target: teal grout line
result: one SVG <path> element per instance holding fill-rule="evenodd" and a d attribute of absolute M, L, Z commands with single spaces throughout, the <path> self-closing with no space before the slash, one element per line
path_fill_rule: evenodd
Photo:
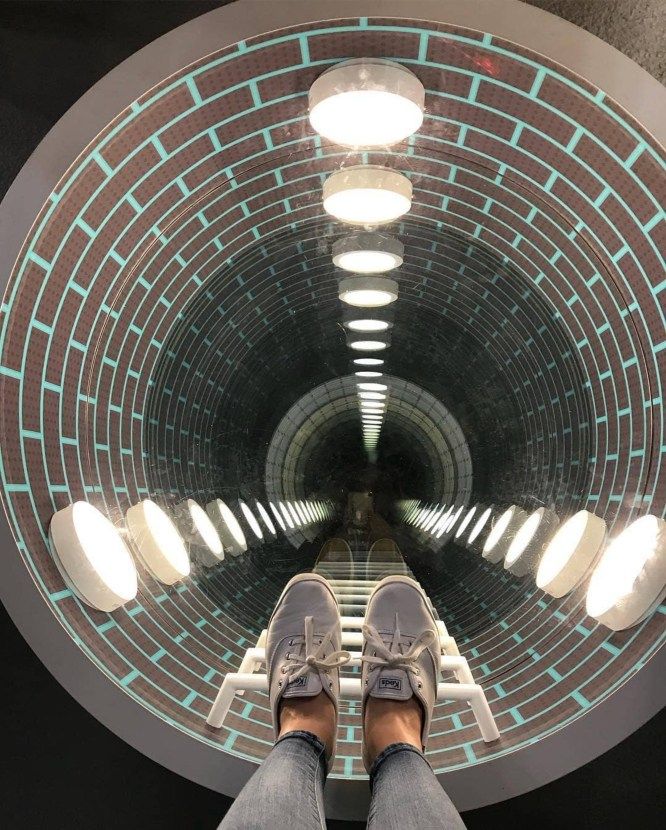
<path fill-rule="evenodd" d="M 138 669 L 134 668 L 124 677 L 120 681 L 121 686 L 127 686 L 135 679 L 141 674 Z"/>
<path fill-rule="evenodd" d="M 545 67 L 540 67 L 537 72 L 531 89 L 528 94 L 531 99 L 536 99 L 538 95 L 542 85 L 547 73 Z"/>

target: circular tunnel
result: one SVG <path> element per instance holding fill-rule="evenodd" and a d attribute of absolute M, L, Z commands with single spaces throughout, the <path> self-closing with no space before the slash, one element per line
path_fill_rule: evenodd
<path fill-rule="evenodd" d="M 272 745 L 267 695 L 253 691 L 236 700 L 221 730 L 205 723 L 221 681 L 259 636 L 287 579 L 313 564 L 323 540 L 341 523 L 348 493 L 367 490 L 485 691 L 502 737 L 484 744 L 465 703 L 450 701 L 436 705 L 428 758 L 462 810 L 517 794 L 578 766 L 624 737 L 659 707 L 652 689 L 664 638 L 663 605 L 633 628 L 615 633 L 586 615 L 584 586 L 557 600 L 537 588 L 533 574 L 518 578 L 447 536 L 440 545 L 401 520 L 400 502 L 551 509 L 563 520 L 585 508 L 618 532 L 637 516 L 663 514 L 665 485 L 663 433 L 665 177 L 662 146 L 666 125 L 644 101 L 664 100 L 660 85 L 609 47 L 559 20 L 514 4 L 447 4 L 447 19 L 432 2 L 386 3 L 363 1 L 333 21 L 322 3 L 238 3 L 209 13 L 148 46 L 101 81 L 55 127 L 20 174 L 2 206 L 3 301 L 0 376 L 2 403 L 3 597 L 24 635 L 54 674 L 89 710 L 142 751 L 201 783 L 234 795 Z M 109 614 L 89 607 L 64 582 L 48 544 L 52 514 L 78 500 L 89 501 L 122 529 L 127 508 L 148 497 L 170 510 L 188 499 L 250 505 L 316 499 L 334 506 L 327 522 L 282 528 L 258 541 L 244 523 L 249 549 L 166 587 L 140 567 L 137 598 Z M 380 165 L 406 174 L 414 188 L 411 211 L 386 229 L 405 244 L 388 348 L 382 354 L 390 395 L 375 456 L 363 449 L 354 374 L 330 248 L 348 230 L 322 209 L 322 185 L 329 173 L 358 164 Z M 387 57 L 408 67 L 426 87 L 425 118 L 417 134 L 390 149 L 358 152 L 322 140 L 308 124 L 307 90 L 323 70 L 352 57 Z M 360 711 L 352 703 L 342 706 L 330 815 L 357 815 L 361 805 Z M 544 26 L 561 33 L 561 42 L 546 42 Z"/>

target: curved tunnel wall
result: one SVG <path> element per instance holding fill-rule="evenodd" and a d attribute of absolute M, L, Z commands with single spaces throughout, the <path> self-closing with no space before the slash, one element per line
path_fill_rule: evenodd
<path fill-rule="evenodd" d="M 272 438 L 266 454 L 266 491 L 271 502 L 305 498 L 311 493 L 304 485 L 307 480 L 304 468 L 315 451 L 310 442 L 323 443 L 331 429 L 343 419 L 360 435 L 360 420 L 355 376 L 344 376 L 317 387 L 297 401 L 282 418 Z M 442 403 L 424 390 L 399 378 L 385 375 L 384 380 L 389 387 L 385 423 L 386 431 L 398 422 L 422 450 L 424 467 L 429 473 L 429 494 L 444 501 L 466 504 L 470 497 L 473 479 L 472 464 L 468 446 L 461 428 Z M 314 530 L 287 530 L 287 536 L 297 544 L 304 538 L 313 539 Z"/>
<path fill-rule="evenodd" d="M 418 345 L 430 358 L 426 367 L 397 327 L 387 369 L 425 388 L 449 408 L 466 434 L 478 483 L 473 496 L 499 501 L 554 501 L 561 512 L 587 506 L 618 527 L 642 512 L 659 512 L 664 488 L 662 388 L 664 354 L 663 157 L 653 138 L 606 94 L 560 65 L 489 33 L 448 25 L 395 19 L 351 18 L 262 34 L 204 57 L 147 91 L 112 121 L 70 166 L 39 213 L 12 271 L 2 307 L 2 472 L 6 510 L 20 553 L 44 601 L 90 659 L 134 699 L 194 738 L 248 758 L 263 758 L 271 741 L 266 700 L 251 694 L 218 733 L 203 724 L 222 672 L 235 667 L 254 630 L 229 612 L 237 606 L 271 605 L 280 590 L 252 563 L 226 562 L 221 578 L 229 607 L 220 609 L 193 579 L 168 592 L 143 573 L 137 602 L 110 615 L 85 608 L 64 586 L 47 549 L 46 528 L 53 512 L 78 498 L 88 499 L 118 522 L 129 505 L 151 494 L 200 497 L 258 487 L 264 469 L 255 447 L 267 444 L 280 417 L 300 394 L 349 370 L 342 336 L 335 337 L 336 279 L 321 241 L 336 232 L 321 213 L 321 178 L 341 165 L 367 160 L 401 168 L 413 179 L 413 210 L 398 231 L 409 235 L 398 310 L 404 332 L 422 332 Z M 664 637 L 659 613 L 627 633 L 612 634 L 585 618 L 579 596 L 555 602 L 530 589 L 512 615 L 461 633 L 473 672 L 491 677 L 488 693 L 503 735 L 500 745 L 484 746 L 459 703 L 437 707 L 430 761 L 441 772 L 502 756 L 570 722 L 606 697 L 652 656 Z M 346 154 L 313 136 L 306 123 L 306 89 L 326 67 L 349 56 L 394 57 L 417 73 L 427 90 L 424 130 L 396 153 Z M 442 613 L 465 620 L 464 602 L 481 602 L 508 579 L 480 564 L 470 600 L 431 586 Z M 340 719 L 355 737 L 342 742 L 336 774 L 361 775 L 356 716 L 349 710 Z M 247 281 L 239 266 L 262 256 L 266 241 L 268 257 Z M 255 593 L 234 599 L 234 567 Z M 325 372 L 311 361 L 314 340 L 324 355 Z M 494 477 L 493 451 L 504 462 L 505 476 Z M 465 395 L 465 381 L 474 371 L 479 383 Z M 517 452 L 516 478 L 507 446 Z M 497 390 L 492 407 L 481 403 Z"/>

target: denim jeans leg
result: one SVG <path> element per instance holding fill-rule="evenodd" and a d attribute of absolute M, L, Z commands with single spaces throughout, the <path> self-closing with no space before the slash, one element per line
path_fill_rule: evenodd
<path fill-rule="evenodd" d="M 370 773 L 372 796 L 368 824 L 368 830 L 445 830 L 465 830 L 465 826 L 457 810 L 440 784 L 430 766 L 421 752 L 409 744 L 397 743 L 389 746 L 376 758 Z"/>
<path fill-rule="evenodd" d="M 326 830 L 323 802 L 323 791 L 326 775 L 325 748 L 316 736 L 309 732 L 295 731 L 286 734 L 279 739 L 268 756 L 240 793 L 217 830 L 275 830 L 282 827 L 291 830 Z"/>

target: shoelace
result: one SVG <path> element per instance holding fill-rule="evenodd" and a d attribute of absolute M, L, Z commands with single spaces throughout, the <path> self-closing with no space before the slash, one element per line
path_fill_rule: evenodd
<path fill-rule="evenodd" d="M 368 623 L 363 626 L 363 634 L 370 650 L 375 651 L 376 655 L 366 654 L 361 657 L 362 662 L 367 663 L 374 676 L 368 685 L 368 691 L 372 690 L 376 684 L 382 672 L 374 670 L 383 668 L 400 669 L 413 674 L 419 674 L 419 670 L 415 663 L 425 649 L 433 643 L 436 637 L 436 632 L 428 628 L 416 638 L 406 652 L 401 653 L 401 635 L 397 612 L 395 618 L 394 632 L 389 646 L 386 645 L 384 640 L 375 627 Z"/>
<path fill-rule="evenodd" d="M 336 669 L 347 663 L 352 658 L 348 651 L 335 651 L 325 657 L 324 653 L 331 643 L 336 629 L 332 629 L 315 645 L 314 625 L 312 616 L 306 616 L 304 623 L 304 637 L 295 637 L 290 641 L 290 645 L 297 646 L 304 646 L 304 656 L 288 651 L 287 660 L 283 667 L 283 673 L 288 674 L 287 683 L 291 683 L 313 669 L 318 671 L 323 686 L 324 678 L 320 675 L 327 673 L 332 669 Z"/>

